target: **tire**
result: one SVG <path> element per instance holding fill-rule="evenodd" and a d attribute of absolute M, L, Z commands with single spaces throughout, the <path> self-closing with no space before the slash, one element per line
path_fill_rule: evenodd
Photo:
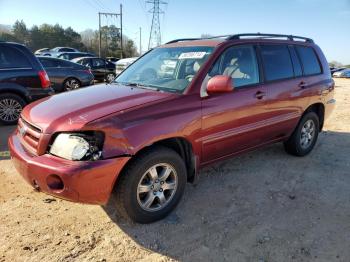
<path fill-rule="evenodd" d="M 105 81 L 108 83 L 114 82 L 113 81 L 115 78 L 115 74 L 113 73 L 108 73 L 106 76 Z"/>
<path fill-rule="evenodd" d="M 64 81 L 63 86 L 63 91 L 70 91 L 78 89 L 82 86 L 81 85 L 80 81 L 76 78 L 72 78 L 74 77 L 70 78 L 69 78 Z"/>
<path fill-rule="evenodd" d="M 166 147 L 158 146 L 146 151 L 131 162 L 121 176 L 114 190 L 114 194 L 117 212 L 123 217 L 134 222 L 141 223 L 150 223 L 161 219 L 168 215 L 178 204 L 184 192 L 187 180 L 186 168 L 183 159 L 174 151 Z M 156 170 L 159 175 L 159 181 L 151 179 L 151 174 L 155 173 L 149 170 Z M 165 173 L 169 173 L 168 179 L 163 180 L 161 175 Z M 165 164 L 168 168 L 163 168 Z M 170 170 L 170 172 L 165 172 L 165 170 Z M 174 189 L 167 189 L 168 187 Z"/>
<path fill-rule="evenodd" d="M 319 119 L 318 115 L 314 112 L 307 112 L 301 119 L 297 127 L 294 131 L 290 138 L 284 143 L 284 147 L 287 153 L 293 155 L 302 157 L 310 153 L 316 144 L 319 132 Z"/>
<path fill-rule="evenodd" d="M 26 104 L 25 100 L 19 96 L 15 94 L 9 93 L 3 93 L 5 94 L 0 94 L 0 123 L 4 125 L 12 125 L 16 124 L 24 107 Z"/>

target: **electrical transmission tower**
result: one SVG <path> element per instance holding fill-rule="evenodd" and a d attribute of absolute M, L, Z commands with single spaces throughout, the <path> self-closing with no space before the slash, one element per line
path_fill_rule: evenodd
<path fill-rule="evenodd" d="M 149 12 L 152 13 L 153 17 L 152 18 L 152 22 L 149 40 L 148 49 L 152 48 L 153 47 L 161 45 L 161 41 L 160 20 L 159 15 L 165 13 L 161 10 L 160 5 L 168 4 L 166 2 L 159 0 L 150 0 L 145 2 L 153 5 L 153 6 Z"/>
<path fill-rule="evenodd" d="M 101 52 L 102 46 L 102 37 L 101 16 L 105 16 L 106 18 L 111 17 L 115 17 L 116 19 L 120 18 L 120 25 L 119 29 L 117 26 L 118 34 L 117 33 L 120 44 L 119 42 L 120 47 L 120 58 L 122 58 L 123 54 L 123 18 L 122 5 L 120 5 L 120 13 L 108 13 L 100 12 L 98 13 L 99 19 L 99 57 L 102 57 L 102 50 Z M 106 57 L 108 54 L 108 37 L 106 34 Z M 109 30 L 108 25 L 107 26 L 107 30 Z"/>

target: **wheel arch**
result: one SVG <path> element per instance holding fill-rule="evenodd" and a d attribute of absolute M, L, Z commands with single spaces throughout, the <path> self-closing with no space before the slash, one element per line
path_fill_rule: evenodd
<path fill-rule="evenodd" d="M 29 96 L 29 92 L 23 87 L 11 84 L 10 86 L 4 86 L 0 85 L 0 94 L 9 93 L 11 93 L 19 96 L 27 103 L 31 102 L 30 101 Z"/>
<path fill-rule="evenodd" d="M 314 112 L 318 115 L 319 119 L 319 131 L 322 131 L 324 125 L 325 107 L 323 103 L 315 103 L 311 105 L 304 111 L 303 115 L 304 115 L 309 112 Z"/>
<path fill-rule="evenodd" d="M 197 161 L 192 145 L 186 138 L 182 137 L 175 137 L 171 138 L 168 138 L 156 141 L 151 144 L 147 146 L 142 148 L 134 154 L 132 156 L 129 161 L 125 164 L 123 168 L 120 172 L 114 184 L 114 188 L 118 184 L 119 180 L 124 172 L 133 161 L 135 159 L 140 155 L 152 148 L 157 146 L 161 146 L 169 148 L 177 152 L 184 161 L 186 166 L 187 172 L 187 181 L 191 183 L 195 183 L 197 176 Z"/>

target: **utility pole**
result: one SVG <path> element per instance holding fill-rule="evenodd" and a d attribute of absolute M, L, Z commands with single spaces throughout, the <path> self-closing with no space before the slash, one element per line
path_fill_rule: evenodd
<path fill-rule="evenodd" d="M 139 53 L 141 57 L 142 54 L 142 30 L 141 32 L 142 28 L 140 26 L 139 31 L 139 39 L 140 37 L 139 42 Z"/>
<path fill-rule="evenodd" d="M 123 47 L 123 34 L 122 27 L 123 29 L 122 14 L 122 5 L 120 5 L 120 13 L 106 13 L 100 12 L 98 13 L 99 17 L 99 54 L 100 58 L 102 55 L 101 51 L 102 47 L 102 40 L 101 21 L 101 16 L 110 17 L 120 18 L 120 28 L 117 27 L 117 31 L 119 28 L 120 32 L 120 37 L 119 35 L 120 43 L 121 53 L 121 57 L 122 59 Z M 108 36 L 106 36 L 106 46 L 107 48 L 108 40 Z"/>
<path fill-rule="evenodd" d="M 101 57 L 101 44 L 102 46 L 101 37 L 101 14 L 100 12 L 98 13 L 99 17 L 99 57 Z"/>
<path fill-rule="evenodd" d="M 120 58 L 123 58 L 123 28 L 122 15 L 123 17 L 122 12 L 122 4 L 120 4 L 120 21 L 121 29 L 120 27 L 121 35 L 120 34 L 121 42 L 121 53 Z"/>
<path fill-rule="evenodd" d="M 160 23 L 159 15 L 165 13 L 161 10 L 160 5 L 168 4 L 167 3 L 160 0 L 149 0 L 145 2 L 153 5 L 153 7 L 148 11 L 153 14 L 150 34 L 148 48 L 149 49 L 153 47 L 158 46 L 161 44 L 161 40 Z"/>

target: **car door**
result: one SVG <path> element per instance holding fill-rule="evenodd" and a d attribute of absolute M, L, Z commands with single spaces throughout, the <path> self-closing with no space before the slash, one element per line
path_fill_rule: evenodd
<path fill-rule="evenodd" d="M 104 60 L 99 58 L 93 58 L 92 61 L 92 66 L 93 74 L 94 74 L 96 78 L 103 79 L 105 78 L 106 70 L 106 65 Z"/>
<path fill-rule="evenodd" d="M 268 115 L 266 111 L 266 107 L 265 103 L 267 94 L 267 90 L 265 86 L 260 84 L 260 76 L 257 56 L 256 55 L 256 47 L 252 45 L 239 45 L 226 49 L 214 65 L 208 74 L 207 79 L 216 75 L 228 75 L 232 77 L 234 91 L 227 93 L 210 95 L 202 100 L 202 161 L 206 163 L 255 147 L 265 142 L 264 129 Z M 206 80 L 203 85 L 206 86 Z"/>
<path fill-rule="evenodd" d="M 267 135 L 269 140 L 277 140 L 281 138 L 289 136 L 296 126 L 301 115 L 309 100 L 308 90 L 304 86 L 305 80 L 302 74 L 302 68 L 298 57 L 293 46 L 284 44 L 261 44 L 259 49 L 261 56 L 264 74 L 264 83 L 269 95 L 266 101 L 266 107 L 268 111 L 268 124 L 265 129 Z"/>

